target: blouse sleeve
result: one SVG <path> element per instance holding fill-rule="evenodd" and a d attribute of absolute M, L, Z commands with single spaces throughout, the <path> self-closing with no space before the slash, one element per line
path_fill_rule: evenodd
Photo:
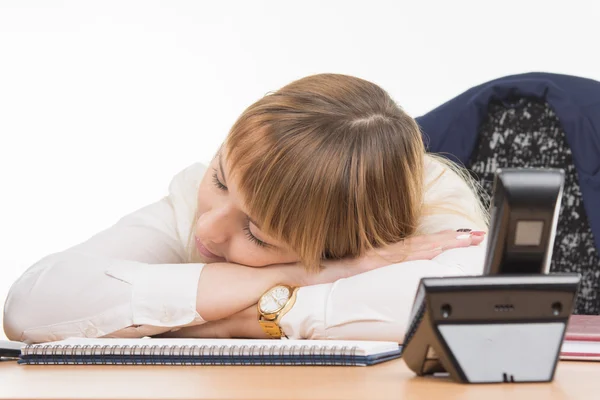
<path fill-rule="evenodd" d="M 4 307 L 4 330 L 9 339 L 35 343 L 59 340 L 69 337 L 140 337 L 158 334 L 183 326 L 199 324 L 204 322 L 196 310 L 197 287 L 203 264 L 185 264 L 185 248 L 193 215 L 195 194 L 205 169 L 201 164 L 194 164 L 177 174 L 171 182 L 167 196 L 122 218 L 112 226 L 85 241 L 66 250 L 46 256 L 30 267 L 11 287 Z"/>

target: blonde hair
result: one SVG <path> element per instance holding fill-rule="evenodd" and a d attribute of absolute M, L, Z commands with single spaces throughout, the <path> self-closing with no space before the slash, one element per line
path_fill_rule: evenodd
<path fill-rule="evenodd" d="M 457 215 L 462 217 L 471 222 L 471 226 L 481 229 L 487 229 L 489 224 L 489 213 L 487 208 L 485 208 L 484 203 L 489 203 L 489 196 L 483 187 L 473 177 L 466 168 L 454 162 L 440 154 L 427 153 L 426 157 L 439 165 L 441 170 L 438 176 L 430 180 L 427 184 L 425 192 L 434 191 L 436 195 L 433 199 L 426 199 L 423 208 L 423 217 L 435 215 Z M 452 175 L 449 180 L 456 185 L 456 191 L 460 191 L 462 195 L 458 205 L 456 201 L 449 201 L 443 196 L 444 192 L 440 193 L 436 191 L 434 187 L 442 177 L 447 174 Z M 429 231 L 419 231 L 414 233 L 422 234 L 433 233 Z M 471 196 L 465 196 L 468 192 Z"/>
<path fill-rule="evenodd" d="M 420 218 L 423 214 L 425 149 L 420 131 L 414 119 L 407 115 L 383 89 L 373 83 L 354 77 L 336 74 L 319 74 L 300 79 L 260 99 L 245 110 L 232 127 L 224 144 L 231 175 L 234 175 L 248 212 L 266 234 L 288 245 L 309 270 L 319 270 L 322 258 L 356 257 L 373 248 L 400 241 L 416 233 Z M 460 172 L 460 168 L 452 166 L 452 170 Z M 195 246 L 188 245 L 192 252 Z"/>

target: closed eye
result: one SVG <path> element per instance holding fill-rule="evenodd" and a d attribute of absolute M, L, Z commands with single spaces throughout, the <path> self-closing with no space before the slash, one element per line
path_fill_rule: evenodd
<path fill-rule="evenodd" d="M 249 225 L 248 225 L 244 227 L 244 231 L 246 236 L 249 240 L 257 245 L 257 246 L 262 247 L 266 247 L 269 245 L 268 244 L 255 237 L 250 230 Z"/>
<path fill-rule="evenodd" d="M 255 236 L 252 233 L 250 229 L 250 220 L 248 219 L 247 223 L 244 228 L 244 230 L 245 234 L 248 239 L 249 240 L 255 244 L 260 247 L 266 248 L 270 248 L 273 246 L 259 239 Z"/>
<path fill-rule="evenodd" d="M 213 169 L 214 173 L 213 171 L 212 177 L 213 183 L 219 190 L 226 191 L 228 190 L 227 186 L 225 186 L 218 178 L 217 171 L 214 167 Z"/>

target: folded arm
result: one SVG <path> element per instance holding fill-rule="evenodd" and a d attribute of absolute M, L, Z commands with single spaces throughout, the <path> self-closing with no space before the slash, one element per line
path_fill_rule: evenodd
<path fill-rule="evenodd" d="M 430 260 L 417 260 L 394 264 L 330 283 L 303 287 L 299 289 L 295 306 L 280 320 L 283 330 L 291 338 L 316 339 L 355 339 L 403 341 L 411 309 L 420 279 L 424 277 L 439 277 L 463 275 L 478 275 L 482 273 L 486 246 L 486 240 L 478 245 L 447 250 Z M 428 180 L 437 182 L 435 189 L 428 191 L 426 201 L 429 205 L 442 204 L 443 209 L 424 217 L 421 222 L 419 231 L 426 234 L 448 229 L 453 230 L 460 229 L 487 230 L 487 224 L 478 213 L 479 206 L 477 197 L 457 175 L 434 163 L 435 168 L 428 169 Z M 263 338 L 264 334 L 258 325 L 257 306 L 253 305 L 237 314 L 221 320 L 200 326 L 186 328 L 168 335 L 191 337 L 244 337 Z"/>
<path fill-rule="evenodd" d="M 234 264 L 185 264 L 185 244 L 194 207 L 189 201 L 196 198 L 197 185 L 205 170 L 197 163 L 178 174 L 171 183 L 168 196 L 123 218 L 110 228 L 67 250 L 47 256 L 28 269 L 12 286 L 4 308 L 4 330 L 10 339 L 33 343 L 64 339 L 68 337 L 143 337 L 174 332 L 186 336 L 191 329 L 212 320 L 218 320 L 205 326 L 208 330 L 225 324 L 232 336 L 261 337 L 261 332 L 257 330 L 255 303 L 264 291 L 278 283 L 285 283 L 301 286 L 296 306 L 282 319 L 282 327 L 291 338 L 392 338 L 402 334 L 419 279 L 424 276 L 443 276 L 481 272 L 483 260 L 483 246 L 446 251 L 431 261 L 412 261 L 393 265 L 354 276 L 358 270 L 351 265 L 328 269 L 311 280 L 303 279 L 299 266 L 279 266 L 252 268 Z M 468 228 L 470 223 L 443 218 L 435 222 L 439 229 Z"/>
<path fill-rule="evenodd" d="M 8 338 L 32 343 L 52 341 L 72 337 L 140 337 L 159 334 L 183 327 L 202 324 L 206 321 L 225 318 L 255 304 L 264 291 L 280 282 L 297 283 L 292 269 L 279 266 L 255 268 L 225 263 L 205 265 L 185 262 L 185 245 L 195 207 L 188 200 L 196 198 L 197 184 L 205 171 L 201 165 L 195 164 L 177 175 L 170 184 L 168 196 L 125 217 L 109 228 L 95 235 L 86 241 L 71 248 L 45 257 L 29 268 L 11 287 L 4 309 L 4 329 Z"/>
<path fill-rule="evenodd" d="M 331 283 L 303 287 L 299 288 L 295 305 L 282 319 L 281 326 L 288 337 L 295 339 L 326 339 L 385 340 L 402 342 L 409 322 L 409 316 L 420 279 L 424 277 L 437 277 L 481 274 L 484 260 L 485 242 L 477 246 L 448 250 L 432 260 L 411 261 L 390 265 Z M 257 321 L 258 317 L 256 304 L 233 316 L 203 325 L 185 328 L 179 331 L 162 335 L 168 337 L 233 337 L 266 338 Z"/>

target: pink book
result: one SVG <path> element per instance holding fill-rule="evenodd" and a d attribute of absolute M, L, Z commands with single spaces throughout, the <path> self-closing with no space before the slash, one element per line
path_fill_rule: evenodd
<path fill-rule="evenodd" d="M 600 316 L 578 315 L 571 315 L 560 355 L 561 360 L 575 360 L 600 361 Z"/>

